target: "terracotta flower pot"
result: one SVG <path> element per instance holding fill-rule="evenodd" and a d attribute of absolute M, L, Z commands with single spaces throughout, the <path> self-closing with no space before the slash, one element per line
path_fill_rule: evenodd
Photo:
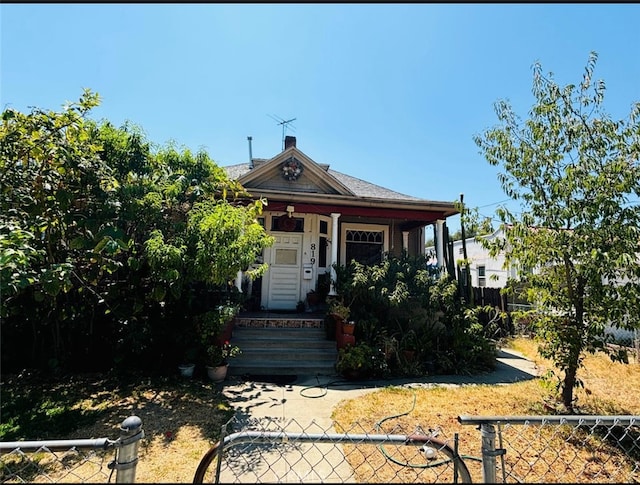
<path fill-rule="evenodd" d="M 224 381 L 226 377 L 229 363 L 217 366 L 207 366 L 207 373 L 209 378 L 215 383 L 220 383 Z"/>
<path fill-rule="evenodd" d="M 355 327 L 355 323 L 353 322 L 343 322 L 342 325 L 342 330 L 344 334 L 353 335 L 354 333 Z"/>

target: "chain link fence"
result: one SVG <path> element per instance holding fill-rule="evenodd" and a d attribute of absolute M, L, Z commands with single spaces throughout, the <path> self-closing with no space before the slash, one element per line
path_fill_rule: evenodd
<path fill-rule="evenodd" d="M 244 423 L 233 417 L 223 428 L 220 441 L 207 452 L 201 461 L 194 477 L 194 483 L 373 483 L 441 483 L 470 482 L 469 473 L 457 453 L 456 439 L 441 438 L 438 431 L 417 429 L 407 435 L 398 429 L 383 433 L 366 430 L 357 424 L 346 430 L 337 424 L 323 427 L 314 422 L 305 426 L 293 419 L 288 420 L 273 418 L 250 419 Z"/>
<path fill-rule="evenodd" d="M 252 419 L 243 423 L 234 418 L 223 426 L 221 438 L 203 457 L 194 476 L 194 483 L 440 483 L 495 483 L 499 482 L 550 483 L 554 482 L 613 483 L 640 483 L 640 416 L 597 417 L 593 416 L 470 417 L 461 416 L 459 420 L 462 425 L 476 425 L 479 431 L 477 449 L 481 449 L 481 456 L 465 455 L 459 446 L 457 433 L 447 437 L 442 430 L 425 430 L 417 428 L 406 434 L 397 428 L 381 434 L 379 429 L 367 430 L 357 424 L 345 429 L 336 423 L 323 427 L 314 422 L 305 426 L 293 419 L 289 420 L 270 418 Z"/>
<path fill-rule="evenodd" d="M 498 417 L 458 416 L 460 424 L 477 426 L 480 433 L 483 466 L 482 483 L 512 482 L 537 483 L 640 483 L 640 416 L 567 416 L 509 416 Z"/>
<path fill-rule="evenodd" d="M 24 441 L 0 442 L 0 483 L 6 483 L 101 483 L 110 482 L 115 471 L 115 482 L 120 483 L 134 483 L 135 479 L 139 442 L 144 436 L 141 419 L 133 415 L 124 420 L 120 427 L 120 436 L 113 441 L 108 438 L 69 440 Z"/>
<path fill-rule="evenodd" d="M 610 326 L 605 328 L 605 333 L 609 341 L 609 345 L 615 349 L 618 348 L 622 348 L 631 354 L 635 356 L 635 362 L 640 364 L 640 329 L 628 330 L 615 328 Z"/>

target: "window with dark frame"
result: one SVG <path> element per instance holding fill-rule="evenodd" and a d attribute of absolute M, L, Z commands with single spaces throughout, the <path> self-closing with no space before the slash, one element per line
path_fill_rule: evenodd
<path fill-rule="evenodd" d="M 481 287 L 485 287 L 486 285 L 486 269 L 485 265 L 480 265 L 477 267 L 478 273 L 478 286 Z"/>
<path fill-rule="evenodd" d="M 366 265 L 373 265 L 382 262 L 384 246 L 384 231 L 346 230 L 346 264 L 353 260 Z"/>

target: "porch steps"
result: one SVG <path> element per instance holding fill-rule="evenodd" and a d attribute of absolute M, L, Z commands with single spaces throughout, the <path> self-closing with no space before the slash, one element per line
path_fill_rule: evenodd
<path fill-rule="evenodd" d="M 244 326 L 241 321 L 237 321 L 233 331 L 231 342 L 240 347 L 242 353 L 231 361 L 228 371 L 229 375 L 241 376 L 246 375 L 335 375 L 335 364 L 338 354 L 335 341 L 327 340 L 324 328 L 318 325 L 301 327 L 281 326 L 275 325 L 296 325 L 294 320 L 284 322 L 282 318 L 277 322 L 266 320 L 257 326 Z"/>

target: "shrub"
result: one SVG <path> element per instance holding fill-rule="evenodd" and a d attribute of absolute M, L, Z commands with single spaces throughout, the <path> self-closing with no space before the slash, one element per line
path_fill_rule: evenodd
<path fill-rule="evenodd" d="M 464 303 L 456 280 L 450 276 L 434 274 L 424 257 L 410 257 L 405 254 L 401 257 L 388 256 L 381 264 L 367 266 L 354 262 L 347 266 L 336 266 L 336 287 L 340 301 L 348 301 L 351 313 L 350 318 L 356 322 L 356 342 L 375 348 L 382 348 L 381 341 L 392 338 L 397 341 L 400 349 L 412 349 L 416 351 L 416 358 L 409 371 L 398 359 L 391 359 L 385 372 L 401 375 L 422 375 L 434 373 L 473 373 L 491 369 L 495 362 L 495 345 L 485 336 L 476 311 Z"/>
<path fill-rule="evenodd" d="M 382 375 L 386 367 L 384 356 L 379 350 L 365 343 L 359 343 L 355 345 L 349 345 L 340 349 L 336 366 L 336 370 L 345 377 L 350 378 L 365 378 Z"/>

